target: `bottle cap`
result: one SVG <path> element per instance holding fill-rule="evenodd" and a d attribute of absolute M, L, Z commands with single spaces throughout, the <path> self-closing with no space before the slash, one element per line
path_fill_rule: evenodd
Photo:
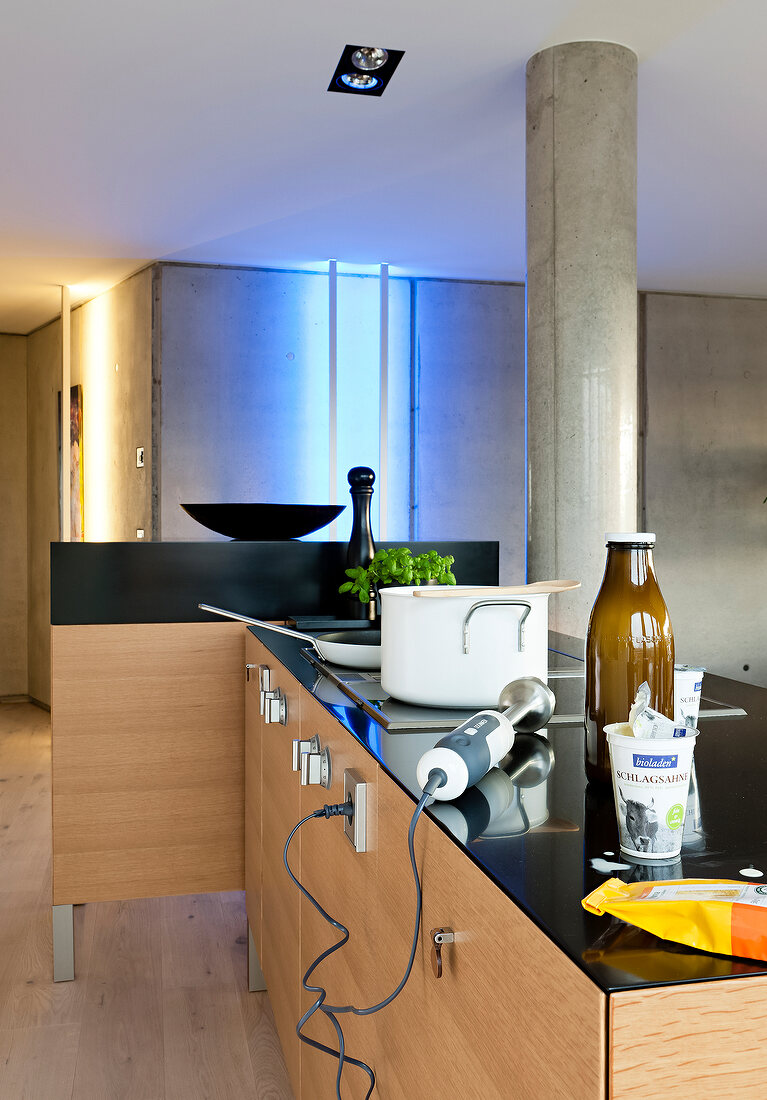
<path fill-rule="evenodd" d="M 647 532 L 634 532 L 626 533 L 606 532 L 605 537 L 606 543 L 616 543 L 654 546 L 656 541 L 656 537 L 655 533 Z"/>

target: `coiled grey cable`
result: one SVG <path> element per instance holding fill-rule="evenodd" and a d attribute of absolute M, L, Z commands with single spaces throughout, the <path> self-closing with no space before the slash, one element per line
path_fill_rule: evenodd
<path fill-rule="evenodd" d="M 428 776 L 408 829 L 408 848 L 416 892 L 416 909 L 414 930 L 410 953 L 403 977 L 392 993 L 380 1002 L 365 1008 L 348 1005 L 330 1005 L 326 1003 L 327 992 L 321 985 L 309 985 L 309 979 L 319 964 L 349 941 L 349 931 L 343 924 L 331 917 L 296 877 L 289 865 L 288 852 L 291 841 L 298 829 L 313 818 L 337 816 L 353 813 L 351 803 L 325 806 L 302 819 L 292 830 L 286 841 L 283 853 L 283 861 L 290 878 L 326 921 L 342 933 L 341 939 L 323 952 L 311 963 L 302 978 L 302 985 L 305 990 L 316 995 L 316 999 L 297 1023 L 296 1032 L 301 1041 L 338 1059 L 338 1070 L 336 1078 L 336 1099 L 341 1100 L 340 1086 L 344 1066 L 347 1062 L 363 1070 L 371 1081 L 364 1100 L 369 1100 L 375 1086 L 375 1073 L 369 1065 L 346 1054 L 343 1030 L 336 1016 L 343 1013 L 365 1016 L 378 1012 L 391 1003 L 401 992 L 410 977 L 416 954 L 420 929 L 422 905 L 422 892 L 414 848 L 415 829 L 425 805 L 436 789 L 446 782 L 447 777 L 441 769 L 435 769 Z M 303 1027 L 318 1010 L 324 1012 L 332 1022 L 339 1040 L 338 1051 L 302 1034 Z"/>

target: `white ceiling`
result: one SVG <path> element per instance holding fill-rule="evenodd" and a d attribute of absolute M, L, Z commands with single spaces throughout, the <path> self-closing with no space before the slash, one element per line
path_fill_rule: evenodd
<path fill-rule="evenodd" d="M 767 296 L 767 142 L 765 138 L 767 3 L 763 0 L 445 0 L 332 0 L 322 5 L 309 0 L 134 0 L 130 6 L 95 0 L 28 0 L 5 11 L 0 60 L 3 115 L 0 179 L 0 332 L 27 332 L 58 314 L 60 282 L 75 284 L 72 301 L 83 300 L 154 259 L 317 269 L 331 257 L 351 264 L 391 263 L 393 273 L 519 281 L 524 279 L 525 63 L 532 54 L 550 44 L 581 39 L 618 40 L 639 56 L 639 286 L 651 289 Z M 325 90 L 346 42 L 404 49 L 405 56 L 382 98 L 330 94 Z"/>

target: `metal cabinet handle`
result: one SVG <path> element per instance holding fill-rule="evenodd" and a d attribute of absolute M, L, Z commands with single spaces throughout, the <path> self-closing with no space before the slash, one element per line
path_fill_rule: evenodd
<path fill-rule="evenodd" d="M 292 765 L 294 771 L 301 771 L 301 758 L 304 754 L 311 753 L 319 753 L 321 749 L 319 737 L 315 735 L 309 740 L 294 739 L 292 742 Z"/>
<path fill-rule="evenodd" d="M 331 763 L 329 750 L 325 748 L 320 752 L 312 752 L 302 753 L 300 757 L 301 785 L 313 785 L 318 784 L 328 789 L 331 784 Z"/>
<path fill-rule="evenodd" d="M 260 697 L 260 714 L 264 715 L 265 699 L 265 693 L 270 690 L 271 684 L 271 669 L 265 663 L 257 666 L 258 670 Z"/>
<path fill-rule="evenodd" d="M 469 654 L 469 622 L 474 613 L 481 608 L 489 606 L 517 606 L 525 609 L 519 620 L 518 629 L 518 652 L 524 651 L 524 623 L 532 609 L 531 605 L 525 601 L 509 599 L 485 599 L 476 602 L 470 607 L 463 621 L 462 627 L 463 643 L 463 654 Z"/>
<path fill-rule="evenodd" d="M 455 943 L 455 935 L 452 929 L 443 927 L 430 930 L 430 936 L 432 941 L 431 956 L 432 967 L 435 977 L 438 979 L 442 977 L 443 970 L 442 949 L 443 945 Z"/>
<path fill-rule="evenodd" d="M 279 723 L 286 726 L 288 721 L 287 704 L 287 700 L 278 687 L 273 691 L 268 691 L 264 692 L 264 720 L 265 724 Z"/>

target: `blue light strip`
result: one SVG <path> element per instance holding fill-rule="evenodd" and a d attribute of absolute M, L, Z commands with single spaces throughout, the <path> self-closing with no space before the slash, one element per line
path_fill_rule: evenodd
<path fill-rule="evenodd" d="M 355 466 L 369 466 L 378 473 L 380 430 L 380 373 L 379 350 L 380 328 L 380 284 L 378 276 L 354 275 L 339 271 L 337 303 L 338 433 L 337 502 L 350 502 L 347 470 Z M 350 537 L 352 512 L 348 506 L 338 519 L 338 539 L 343 542 Z M 373 496 L 371 519 L 374 538 L 379 538 L 379 517 L 380 495 L 377 490 Z"/>
<path fill-rule="evenodd" d="M 411 284 L 410 339 L 411 409 L 411 449 L 410 464 L 411 468 L 410 485 L 410 541 L 417 541 L 419 537 L 419 448 L 420 420 L 420 357 L 417 334 L 417 281 L 413 280 Z"/>
<path fill-rule="evenodd" d="M 337 260 L 331 259 L 328 264 L 328 307 L 329 329 L 328 364 L 329 437 L 329 503 L 340 503 L 337 494 L 337 461 L 338 457 L 337 436 Z M 336 541 L 338 532 L 338 521 L 334 519 L 329 530 L 329 540 Z"/>
<path fill-rule="evenodd" d="M 526 278 L 525 283 L 525 343 L 524 366 L 524 568 L 525 584 L 529 581 L 528 566 L 528 535 L 529 513 L 529 467 L 528 444 L 528 310 L 528 284 Z"/>
<path fill-rule="evenodd" d="M 379 464 L 378 477 L 379 499 L 379 537 L 382 542 L 388 539 L 388 434 L 388 409 L 389 395 L 388 372 L 389 347 L 388 343 L 389 315 L 389 295 L 388 264 L 381 263 L 380 267 L 379 322 L 380 335 L 379 376 Z"/>

